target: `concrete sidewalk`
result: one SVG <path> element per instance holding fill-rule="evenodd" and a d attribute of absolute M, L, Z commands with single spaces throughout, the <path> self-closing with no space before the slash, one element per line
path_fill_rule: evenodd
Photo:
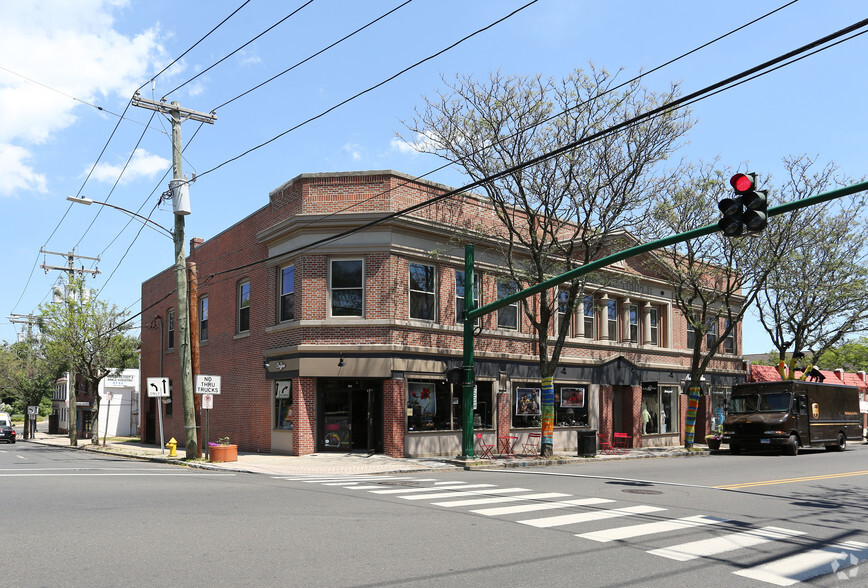
<path fill-rule="evenodd" d="M 78 447 L 71 447 L 67 435 L 52 435 L 38 430 L 35 438 L 26 440 L 19 437 L 19 442 L 40 444 L 61 449 L 90 451 L 125 457 L 168 463 L 206 469 L 264 474 L 274 476 L 337 476 L 371 474 L 388 474 L 440 470 L 505 468 L 512 467 L 539 467 L 552 465 L 593 463 L 631 459 L 673 456 L 702 456 L 710 453 L 705 446 L 696 446 L 691 452 L 682 447 L 629 449 L 626 453 L 611 455 L 598 454 L 594 457 L 578 457 L 574 455 L 558 454 L 552 459 L 521 456 L 507 459 L 500 457 L 490 460 L 451 458 L 393 458 L 381 454 L 328 452 L 301 456 L 292 456 L 239 452 L 237 462 L 212 463 L 202 459 L 186 460 L 183 448 L 177 448 L 177 457 L 170 458 L 168 449 L 142 443 L 136 438 L 109 438 L 105 446 L 94 446 L 89 439 L 79 439 Z"/>

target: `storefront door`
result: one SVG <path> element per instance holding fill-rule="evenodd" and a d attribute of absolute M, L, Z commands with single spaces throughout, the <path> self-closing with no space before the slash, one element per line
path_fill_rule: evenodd
<path fill-rule="evenodd" d="M 317 451 L 358 451 L 383 452 L 382 382 L 378 381 L 338 380 L 321 380 L 317 404 L 318 408 L 317 418 L 318 422 Z"/>

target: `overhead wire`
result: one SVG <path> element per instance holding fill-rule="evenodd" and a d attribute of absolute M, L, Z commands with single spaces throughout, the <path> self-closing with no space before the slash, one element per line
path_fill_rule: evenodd
<path fill-rule="evenodd" d="M 754 79 L 760 75 L 765 75 L 779 69 L 779 64 L 790 61 L 794 64 L 797 60 L 793 58 L 805 53 L 812 55 L 837 45 L 841 42 L 829 43 L 868 25 L 868 19 L 864 19 L 845 28 L 793 50 L 698 90 L 577 140 L 569 142 L 557 148 L 505 169 L 400 210 L 392 212 L 348 230 L 320 239 L 288 251 L 283 251 L 279 254 L 236 267 L 209 274 L 208 278 L 245 269 L 276 258 L 299 253 L 352 235 L 397 217 L 406 215 L 440 201 L 469 191 L 486 183 L 496 180 L 520 170 L 540 163 L 581 146 L 649 119 L 717 94 L 721 91 L 739 85 L 743 79 Z M 863 34 L 865 30 L 849 38 Z"/>
<path fill-rule="evenodd" d="M 571 107 L 547 117 L 532 125 L 519 129 L 515 132 L 498 140 L 498 143 L 502 143 L 538 126 L 556 119 L 594 100 L 598 99 L 629 85 L 701 50 L 758 22 L 798 2 L 800 0 L 792 0 L 776 8 L 702 44 L 631 78 Z M 394 187 L 386 189 L 376 193 L 365 199 L 347 205 L 309 222 L 299 224 L 300 228 L 304 228 L 365 204 L 401 188 L 460 162 L 478 152 L 474 151 L 466 157 L 448 161 L 444 164 L 406 181 L 401 181 Z M 213 259 L 219 259 L 233 253 L 225 253 Z"/>
<path fill-rule="evenodd" d="M 181 59 L 235 15 L 251 1 L 245 0 L 243 3 L 192 45 L 179 56 L 171 61 L 156 74 L 152 76 L 134 92 L 134 94 L 161 75 Z M 83 189 L 102 157 L 115 134 L 121 121 L 125 120 L 126 113 L 132 103 L 132 98 L 127 103 L 121 115 L 117 115 L 118 121 L 102 149 L 93 166 L 75 196 L 79 197 Z M 25 295 L 39 261 L 38 253 L 21 294 L 12 309 L 13 312 Z M 43 247 L 47 246 L 67 216 L 73 204 L 70 204 L 44 243 Z"/>
<path fill-rule="evenodd" d="M 241 153 L 201 173 L 199 177 L 206 175 L 257 150 L 314 121 L 350 102 L 392 81 L 407 72 L 439 56 L 475 36 L 497 25 L 539 1 L 540 0 L 533 0 L 516 9 L 505 16 L 462 38 L 441 50 L 405 68 L 382 81 L 361 91 L 318 114 L 280 133 L 272 138 Z"/>
<path fill-rule="evenodd" d="M 169 95 L 177 91 L 206 73 L 224 61 L 251 44 L 284 22 L 315 1 L 309 0 L 308 1 L 248 41 L 225 56 L 201 71 L 194 76 L 168 92 L 163 96 L 162 100 L 166 100 Z"/>

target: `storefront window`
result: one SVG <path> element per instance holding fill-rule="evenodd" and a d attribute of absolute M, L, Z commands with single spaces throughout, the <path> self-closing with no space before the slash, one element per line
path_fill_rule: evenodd
<path fill-rule="evenodd" d="M 710 419 L 710 431 L 714 431 L 719 425 L 722 425 L 725 418 L 725 410 L 729 393 L 729 389 L 724 387 L 712 387 L 710 391 L 711 414 Z"/>
<path fill-rule="evenodd" d="M 292 380 L 275 381 L 275 429 L 291 430 L 293 426 L 292 421 Z"/>
<path fill-rule="evenodd" d="M 584 384 L 557 384 L 555 388 L 555 427 L 565 427 L 588 426 L 588 386 Z M 515 388 L 512 395 L 512 428 L 537 428 L 541 426 L 541 389 L 529 383 L 524 383 Z"/>
<path fill-rule="evenodd" d="M 463 390 L 461 385 L 452 385 L 438 381 L 409 381 L 407 391 L 407 431 L 460 431 L 462 427 L 462 418 Z M 478 382 L 476 386 L 476 406 L 473 423 L 474 429 L 492 429 L 494 425 L 493 388 L 491 382 Z"/>
<path fill-rule="evenodd" d="M 678 432 L 678 386 L 658 385 L 655 381 L 642 384 L 641 421 L 643 435 L 647 435 Z"/>

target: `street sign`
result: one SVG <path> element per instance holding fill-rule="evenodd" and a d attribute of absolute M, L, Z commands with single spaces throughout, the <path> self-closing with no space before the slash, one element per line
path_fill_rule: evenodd
<path fill-rule="evenodd" d="M 170 397 L 170 389 L 171 383 L 169 377 L 147 377 L 147 397 Z"/>
<path fill-rule="evenodd" d="M 284 381 L 277 381 L 276 399 L 287 399 L 291 398 L 292 384 L 292 380 L 286 380 Z"/>
<path fill-rule="evenodd" d="M 202 394 L 201 401 L 201 405 L 202 409 L 213 409 L 213 400 L 214 398 L 212 394 Z"/>
<path fill-rule="evenodd" d="M 195 376 L 195 392 L 198 394 L 206 394 L 219 395 L 221 392 L 221 376 L 211 375 L 204 375 L 200 374 Z"/>
<path fill-rule="evenodd" d="M 27 407 L 28 413 L 28 415 L 33 416 L 38 416 L 38 406 L 29 406 Z"/>

